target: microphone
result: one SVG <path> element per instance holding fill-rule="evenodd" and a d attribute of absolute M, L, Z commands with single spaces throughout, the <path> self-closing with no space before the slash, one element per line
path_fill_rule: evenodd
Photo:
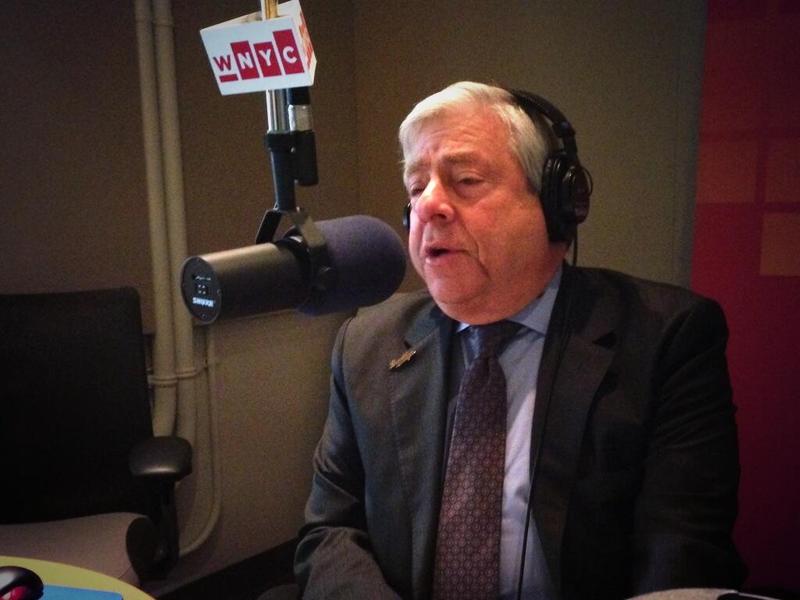
<path fill-rule="evenodd" d="M 381 302 L 397 290 L 404 277 L 406 265 L 405 249 L 400 237 L 389 225 L 374 217 L 358 215 L 314 223 L 324 242 L 323 260 L 317 260 L 310 244 L 295 227 L 274 243 L 265 243 L 188 258 L 183 264 L 181 276 L 181 290 L 185 304 L 194 317 L 207 324 L 219 318 L 239 317 L 297 307 L 304 314 L 319 315 L 344 311 Z"/>

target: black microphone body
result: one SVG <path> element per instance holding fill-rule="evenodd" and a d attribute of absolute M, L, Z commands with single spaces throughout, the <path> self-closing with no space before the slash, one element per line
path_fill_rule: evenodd
<path fill-rule="evenodd" d="M 389 225 L 371 216 L 351 216 L 315 223 L 325 242 L 327 264 L 316 265 L 303 238 L 295 228 L 273 243 L 266 243 L 187 258 L 182 268 L 181 286 L 184 302 L 191 313 L 203 323 L 211 323 L 220 318 L 230 318 L 295 308 L 306 314 L 315 315 L 346 311 L 380 302 L 396 291 L 404 277 L 406 264 L 405 249 L 399 236 Z"/>

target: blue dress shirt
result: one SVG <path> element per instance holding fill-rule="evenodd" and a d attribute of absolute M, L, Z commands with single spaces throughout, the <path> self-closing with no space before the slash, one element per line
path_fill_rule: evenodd
<path fill-rule="evenodd" d="M 562 273 L 560 268 L 542 294 L 518 313 L 508 319 L 524 325 L 505 347 L 498 358 L 506 376 L 508 397 L 504 488 L 503 493 L 500 562 L 500 599 L 515 599 L 517 592 L 529 494 L 531 487 L 530 461 L 531 457 L 531 433 L 538 375 L 545 338 Z M 535 522 L 531 519 L 528 531 L 522 597 L 528 599 L 553 598 L 553 588 L 544 558 Z M 461 351 L 456 360 L 453 382 L 459 382 L 464 368 L 474 357 L 474 351 L 464 334 L 470 326 L 461 324 L 458 335 Z"/>

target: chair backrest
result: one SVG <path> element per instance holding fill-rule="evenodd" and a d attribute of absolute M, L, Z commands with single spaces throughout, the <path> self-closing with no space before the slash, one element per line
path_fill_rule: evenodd
<path fill-rule="evenodd" d="M 106 290 L 46 294 L 0 295 L 0 364 L 4 373 L 0 378 L 0 522 L 17 523 L 61 519 L 107 512 L 125 511 L 155 514 L 156 510 L 142 485 L 134 481 L 128 470 L 128 454 L 133 445 L 152 434 L 152 429 L 139 298 L 132 287 Z"/>

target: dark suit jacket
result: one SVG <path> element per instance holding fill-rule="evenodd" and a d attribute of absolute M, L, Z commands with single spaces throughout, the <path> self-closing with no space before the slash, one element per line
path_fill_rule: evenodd
<path fill-rule="evenodd" d="M 673 286 L 646 282 L 606 270 L 565 268 L 541 362 L 532 433 L 536 466 L 532 504 L 546 560 L 559 597 L 572 599 L 617 598 L 672 587 L 738 587 L 744 571 L 729 537 L 735 517 L 739 466 L 734 413 L 725 356 L 727 328 L 719 305 Z M 442 478 L 449 366 L 454 321 L 443 315 L 425 292 L 399 295 L 343 324 L 334 349 L 331 400 L 324 432 L 315 455 L 313 483 L 296 557 L 296 573 L 306 598 L 427 598 L 430 594 Z M 390 363 L 410 350 L 403 361 L 390 370 Z"/>

